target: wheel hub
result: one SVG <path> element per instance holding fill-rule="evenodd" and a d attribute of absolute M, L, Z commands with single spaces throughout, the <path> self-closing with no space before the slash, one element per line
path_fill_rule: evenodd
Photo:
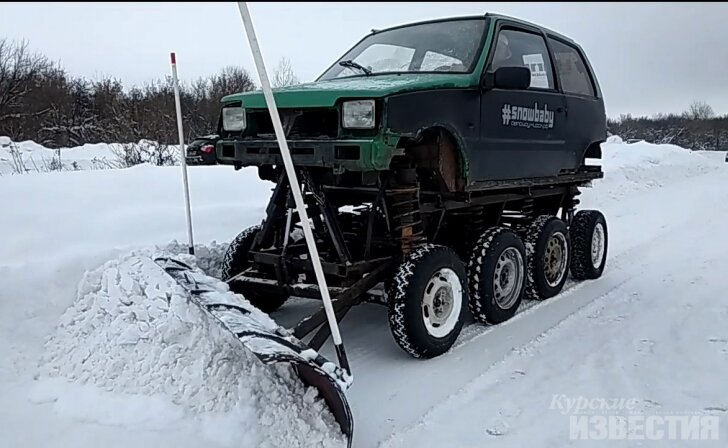
<path fill-rule="evenodd" d="M 568 247 L 565 235 L 560 232 L 555 232 L 549 239 L 546 245 L 544 256 L 544 266 L 546 281 L 550 287 L 556 287 L 563 279 L 567 271 Z"/>
<path fill-rule="evenodd" d="M 595 227 L 593 233 L 591 243 L 591 258 L 592 264 L 594 268 L 599 269 L 603 261 L 604 252 L 605 246 L 605 241 L 604 228 L 602 224 L 598 223 Z"/>
<path fill-rule="evenodd" d="M 434 337 L 444 337 L 454 329 L 459 319 L 462 302 L 462 288 L 459 278 L 455 272 L 448 268 L 443 268 L 434 273 L 425 287 L 422 304 L 422 314 L 426 329 Z"/>
<path fill-rule="evenodd" d="M 497 261 L 494 276 L 494 293 L 496 304 L 503 309 L 509 309 L 517 300 L 520 294 L 522 286 L 522 281 L 524 277 L 524 262 L 521 253 L 512 246 L 503 251 Z"/>
<path fill-rule="evenodd" d="M 440 287 L 436 293 L 433 302 L 433 308 L 435 316 L 438 320 L 444 321 L 449 315 L 452 309 L 453 301 L 453 296 L 451 288 L 447 287 Z"/>

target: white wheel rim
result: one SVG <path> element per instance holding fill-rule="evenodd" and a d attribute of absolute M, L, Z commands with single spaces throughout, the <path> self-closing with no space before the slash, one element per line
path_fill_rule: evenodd
<path fill-rule="evenodd" d="M 502 309 L 510 309 L 517 300 L 520 295 L 523 283 L 524 275 L 524 262 L 521 254 L 515 247 L 509 247 L 501 253 L 497 261 L 493 279 L 494 295 L 496 304 Z"/>
<path fill-rule="evenodd" d="M 443 268 L 434 273 L 426 285 L 422 303 L 422 313 L 424 324 L 429 334 L 435 337 L 440 338 L 447 336 L 456 327 L 461 313 L 462 303 L 462 286 L 459 278 L 455 272 L 448 268 Z"/>
<path fill-rule="evenodd" d="M 591 260 L 593 265 L 595 269 L 599 269 L 603 261 L 604 254 L 605 248 L 605 237 L 604 228 L 601 223 L 597 223 L 594 229 L 591 242 Z"/>
<path fill-rule="evenodd" d="M 567 270 L 568 250 L 569 250 L 565 235 L 561 232 L 555 232 L 547 242 L 544 254 L 544 271 L 547 284 L 551 287 L 556 287 L 564 278 Z"/>

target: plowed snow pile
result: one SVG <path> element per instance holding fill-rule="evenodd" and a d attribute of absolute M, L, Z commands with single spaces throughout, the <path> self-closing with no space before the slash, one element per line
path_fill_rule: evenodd
<path fill-rule="evenodd" d="M 154 429 L 173 424 L 182 419 L 196 420 L 207 437 L 223 445 L 239 447 L 337 447 L 346 445 L 333 419 L 311 388 L 305 391 L 303 385 L 285 372 L 284 379 L 271 376 L 269 369 L 241 347 L 234 337 L 187 299 L 184 290 L 158 268 L 151 258 L 151 249 L 130 253 L 85 274 L 79 286 L 77 300 L 61 317 L 57 330 L 47 341 L 45 354 L 40 362 L 42 379 L 35 391 L 36 401 L 56 400 L 57 411 L 79 418 L 114 425 L 135 424 Z M 68 380 L 79 386 L 69 387 Z"/>
<path fill-rule="evenodd" d="M 598 193 L 602 202 L 607 198 L 619 200 L 638 193 L 667 185 L 710 172 L 722 166 L 718 158 L 706 157 L 704 153 L 689 150 L 678 146 L 666 144 L 658 145 L 645 142 L 630 144 L 623 143 L 620 137 L 612 136 L 601 147 L 603 152 L 601 160 L 595 160 L 595 164 L 602 165 L 604 173 L 604 178 L 593 182 L 599 185 Z"/>

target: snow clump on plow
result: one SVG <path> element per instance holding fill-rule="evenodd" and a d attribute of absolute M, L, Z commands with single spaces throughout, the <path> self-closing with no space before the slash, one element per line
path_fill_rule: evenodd
<path fill-rule="evenodd" d="M 322 446 L 327 448 L 344 447 L 347 443 L 332 415 L 313 387 L 306 387 L 285 367 L 264 365 L 211 315 L 192 303 L 187 292 L 153 260 L 161 254 L 142 249 L 121 257 L 85 274 L 79 285 L 77 300 L 63 315 L 54 334 L 47 339 L 45 353 L 41 360 L 41 377 L 64 378 L 74 383 L 88 384 L 110 392 L 148 396 L 162 396 L 183 409 L 184 413 L 203 422 L 210 415 L 227 415 L 226 422 L 233 423 L 244 440 L 229 441 L 231 446 L 286 447 Z M 248 303 L 240 296 L 228 292 L 218 294 L 227 300 Z M 184 262 L 192 264 L 195 259 L 188 256 Z"/>

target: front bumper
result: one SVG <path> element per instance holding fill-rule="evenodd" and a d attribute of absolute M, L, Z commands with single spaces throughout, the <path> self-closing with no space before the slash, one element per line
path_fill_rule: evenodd
<path fill-rule="evenodd" d="M 375 139 L 339 139 L 313 140 L 289 140 L 288 144 L 294 164 L 298 166 L 311 166 L 337 168 L 352 171 L 369 171 L 386 169 L 394 153 L 394 148 L 383 144 Z M 283 165 L 278 144 L 276 140 L 248 139 L 244 140 L 222 140 L 217 143 L 216 150 L 218 163 L 245 166 Z"/>

